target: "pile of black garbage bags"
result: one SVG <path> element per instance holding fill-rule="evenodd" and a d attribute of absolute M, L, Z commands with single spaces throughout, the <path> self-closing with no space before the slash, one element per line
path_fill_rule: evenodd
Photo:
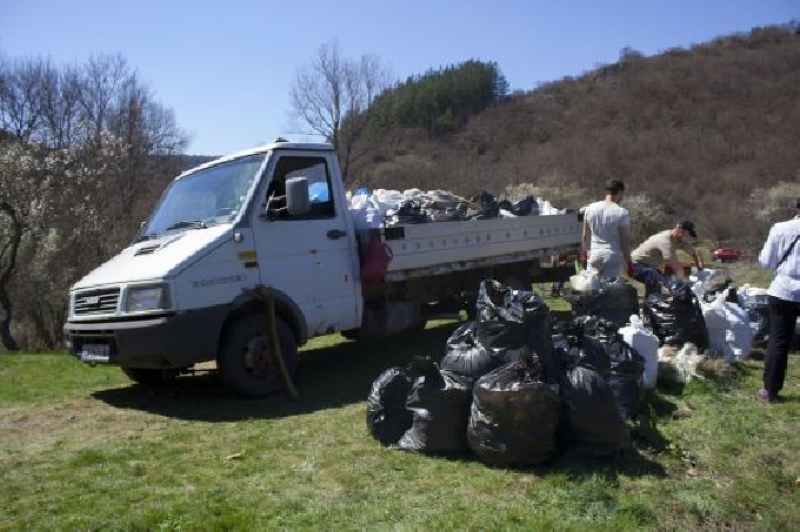
<path fill-rule="evenodd" d="M 477 318 L 458 327 L 449 338 L 441 361 L 417 357 L 409 366 L 389 368 L 374 381 L 367 403 L 367 425 L 373 436 L 385 445 L 404 450 L 435 454 L 472 453 L 480 462 L 499 467 L 527 467 L 549 461 L 568 449 L 591 456 L 613 458 L 630 445 L 630 434 L 626 419 L 639 415 L 645 398 L 642 383 L 644 359 L 621 339 L 614 322 L 593 316 L 578 317 L 554 328 L 547 304 L 533 292 L 513 290 L 491 280 L 482 282 L 477 302 Z"/>
<path fill-rule="evenodd" d="M 668 345 L 680 348 L 687 343 L 694 344 L 700 351 L 709 347 L 709 337 L 700 301 L 690 284 L 674 276 L 665 276 L 655 269 L 640 264 L 636 273 L 636 280 L 645 286 L 645 296 L 640 309 L 637 288 L 631 283 L 621 279 L 603 280 L 599 288 L 584 292 L 565 290 L 562 295 L 571 304 L 574 314 L 578 316 L 593 316 L 607 320 L 619 327 L 625 326 L 632 315 L 641 315 L 644 323 L 659 339 L 661 345 Z"/>
<path fill-rule="evenodd" d="M 693 344 L 701 351 L 709 348 L 709 336 L 699 299 L 688 283 L 677 278 L 654 275 L 653 281 L 646 285 L 646 294 L 642 309 L 642 315 L 645 325 L 654 332 L 659 339 L 661 344 L 680 347 L 687 343 Z"/>

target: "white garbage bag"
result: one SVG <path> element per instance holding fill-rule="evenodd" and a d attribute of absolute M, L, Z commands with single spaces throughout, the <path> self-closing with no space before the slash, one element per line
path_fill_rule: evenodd
<path fill-rule="evenodd" d="M 746 308 L 750 304 L 766 304 L 768 296 L 768 290 L 763 288 L 753 287 L 746 283 L 737 290 L 737 294 L 740 306 Z"/>
<path fill-rule="evenodd" d="M 753 332 L 750 326 L 750 321 L 746 311 L 736 304 L 726 301 L 728 290 L 719 293 L 712 303 L 700 303 L 702 308 L 709 336 L 709 350 L 721 353 L 724 360 L 729 363 L 740 361 L 749 357 L 753 341 Z"/>
<path fill-rule="evenodd" d="M 724 271 L 719 269 L 705 269 L 701 270 L 694 270 L 689 277 L 689 281 L 694 287 L 697 282 L 699 287 L 705 292 L 709 290 L 724 280 L 726 275 Z"/>
<path fill-rule="evenodd" d="M 625 342 L 639 353 L 645 360 L 645 367 L 643 377 L 643 385 L 645 389 L 655 389 L 657 384 L 659 355 L 659 338 L 651 331 L 646 329 L 640 317 L 636 315 L 631 315 L 629 324 L 619 329 L 619 332 Z"/>
<path fill-rule="evenodd" d="M 601 289 L 602 284 L 600 277 L 591 270 L 587 269 L 582 271 L 577 274 L 570 277 L 570 285 L 574 291 L 583 293 Z"/>
<path fill-rule="evenodd" d="M 672 361 L 677 370 L 680 381 L 685 383 L 690 381 L 695 378 L 703 379 L 702 375 L 697 372 L 697 368 L 699 364 L 703 359 L 695 345 L 691 343 L 685 343 Z"/>

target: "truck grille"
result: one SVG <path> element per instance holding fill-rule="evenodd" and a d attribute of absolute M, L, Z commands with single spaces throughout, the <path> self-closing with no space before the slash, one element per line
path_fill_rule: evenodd
<path fill-rule="evenodd" d="M 120 295 L 120 288 L 111 289 L 80 293 L 75 296 L 74 305 L 74 315 L 79 316 L 107 314 L 112 314 L 116 312 Z"/>

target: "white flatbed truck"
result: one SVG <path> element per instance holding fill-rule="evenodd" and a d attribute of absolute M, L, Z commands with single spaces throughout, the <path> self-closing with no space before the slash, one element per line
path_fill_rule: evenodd
<path fill-rule="evenodd" d="M 398 225 L 375 229 L 394 255 L 380 282 L 361 283 L 360 247 L 366 239 L 354 226 L 334 149 L 327 144 L 278 142 L 223 157 L 183 173 L 172 182 L 133 243 L 70 287 L 68 318 L 64 326 L 65 341 L 73 354 L 85 363 L 118 365 L 133 381 L 151 385 L 203 362 L 216 361 L 223 382 L 238 394 L 256 398 L 278 390 L 279 378 L 264 362 L 265 321 L 262 303 L 250 293 L 258 285 L 268 286 L 274 295 L 281 352 L 291 373 L 297 365 L 297 348 L 313 337 L 339 332 L 350 338 L 373 338 L 423 326 L 427 319 L 444 311 L 471 310 L 480 280 L 491 276 L 515 287 L 530 289 L 533 282 L 565 281 L 571 272 L 569 266 L 556 267 L 554 257 L 578 254 L 582 227 L 577 213 Z M 323 202 L 309 196 L 311 186 L 326 189 Z"/>

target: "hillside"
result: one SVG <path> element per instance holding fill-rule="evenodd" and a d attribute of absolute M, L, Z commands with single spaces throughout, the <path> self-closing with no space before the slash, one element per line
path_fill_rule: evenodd
<path fill-rule="evenodd" d="M 623 50 L 619 61 L 574 78 L 566 78 L 511 97 L 474 116 L 458 134 L 435 138 L 416 130 L 391 130 L 381 151 L 355 169 L 353 182 L 401 190 L 412 186 L 444 188 L 467 194 L 483 188 L 498 195 L 511 185 L 523 192 L 533 189 L 567 207 L 577 207 L 601 194 L 602 184 L 608 177 L 626 181 L 638 237 L 682 217 L 694 218 L 704 238 L 716 244 L 726 242 L 754 248 L 763 238 L 769 216 L 756 219 L 751 213 L 764 208 L 762 197 L 773 196 L 800 183 L 800 151 L 796 148 L 800 133 L 800 25 L 793 23 L 780 27 L 758 28 L 748 34 L 723 37 L 686 49 L 673 49 L 649 58 L 629 49 Z M 777 189 L 780 182 L 791 184 Z"/>

